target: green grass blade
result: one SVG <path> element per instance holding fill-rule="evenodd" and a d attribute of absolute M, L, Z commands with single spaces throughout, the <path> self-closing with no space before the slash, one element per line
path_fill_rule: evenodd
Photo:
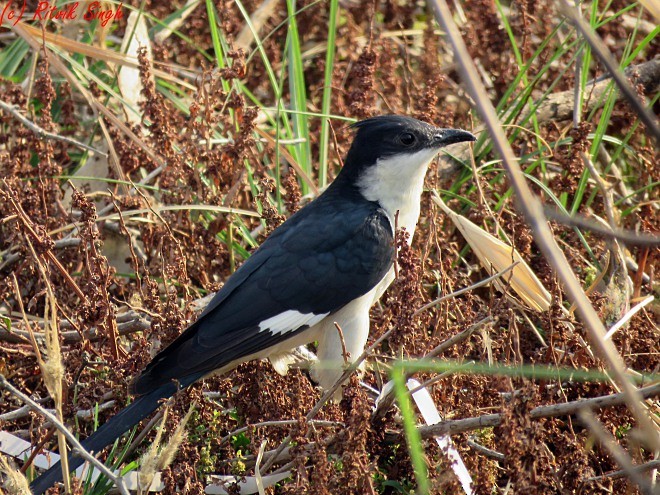
<path fill-rule="evenodd" d="M 608 383 L 612 377 L 604 371 L 578 369 L 574 368 L 562 368 L 554 366 L 544 366 L 525 364 L 512 366 L 495 363 L 491 365 L 481 362 L 476 362 L 465 363 L 451 360 L 429 359 L 418 359 L 420 360 L 400 361 L 395 363 L 391 371 L 393 380 L 400 375 L 421 372 L 443 373 L 448 372 L 455 374 L 463 373 L 477 375 L 500 376 L 516 377 L 539 380 L 555 380 L 579 382 L 601 382 Z M 630 375 L 630 379 L 637 384 L 648 384 L 660 379 L 660 373 L 645 373 L 637 375 Z"/>
<path fill-rule="evenodd" d="M 394 386 L 395 395 L 400 409 L 403 423 L 406 440 L 417 483 L 417 495 L 429 494 L 429 487 L 428 472 L 420 434 L 417 428 L 414 411 L 406 383 L 405 367 L 395 365 L 391 375 Z"/>
<path fill-rule="evenodd" d="M 332 76 L 334 67 L 334 63 L 336 43 L 336 33 L 338 14 L 338 0 L 330 0 L 330 6 L 328 32 L 325 64 L 324 83 L 324 87 L 322 101 L 322 113 L 326 115 L 321 119 L 321 129 L 319 147 L 319 178 L 318 183 L 321 188 L 327 186 L 328 176 L 329 142 L 330 119 L 327 116 L 330 112 L 332 92 Z"/>
<path fill-rule="evenodd" d="M 288 62 L 289 90 L 291 97 L 291 108 L 300 112 L 307 110 L 307 99 L 300 39 L 296 18 L 295 0 L 287 0 L 287 7 L 289 18 L 287 61 Z M 307 116 L 302 113 L 293 114 L 293 122 L 294 138 L 301 138 L 305 141 L 294 146 L 297 162 L 306 173 L 311 177 L 313 170 L 311 156 L 311 150 L 308 121 Z M 302 195 L 309 194 L 309 186 L 302 181 L 301 189 Z"/>

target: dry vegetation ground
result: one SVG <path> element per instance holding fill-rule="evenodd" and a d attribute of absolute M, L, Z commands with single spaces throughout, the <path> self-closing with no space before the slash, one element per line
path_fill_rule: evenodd
<path fill-rule="evenodd" d="M 30 48 L 11 79 L 0 79 L 0 100 L 17 108 L 42 129 L 111 151 L 108 180 L 93 192 L 79 182 L 75 192 L 66 179 L 88 156 L 71 143 L 41 137 L 8 111 L 0 112 L 0 372 L 18 388 L 53 408 L 27 330 L 43 335 L 45 306 L 56 312 L 64 362 L 64 416 L 72 430 L 84 437 L 94 431 L 94 421 L 74 418 L 77 412 L 114 401 L 97 416 L 101 423 L 128 402 L 127 386 L 158 348 L 174 339 L 195 315 L 192 301 L 217 289 L 253 246 L 295 209 L 325 180 L 311 167 L 312 188 L 288 163 L 286 146 L 276 146 L 255 131 L 273 135 L 275 128 L 237 86 L 239 81 L 267 108 L 278 107 L 263 56 L 231 48 L 225 52 L 227 65 L 215 71 L 214 40 L 206 4 L 200 3 L 180 27 L 180 34 L 152 44 L 152 60 L 142 51 L 139 66 L 143 83 L 142 122 L 131 121 L 104 85 L 116 85 L 113 68 L 93 57 L 77 56 L 100 80 L 84 83 L 86 93 L 117 118 L 103 117 L 80 89 L 65 81 L 53 51 Z M 393 332 L 372 357 L 364 381 L 378 390 L 387 379 L 387 366 L 394 357 L 417 358 L 490 315 L 493 320 L 439 355 L 441 359 L 515 366 L 525 363 L 595 371 L 606 369 L 593 352 L 580 320 L 559 310 L 568 305 L 554 274 L 536 246 L 492 151 L 481 145 L 476 158 L 481 188 L 476 188 L 470 167 L 443 173 L 435 165 L 427 176 L 427 188 L 441 188 L 450 206 L 493 233 L 494 226 L 489 209 L 554 298 L 551 310 L 541 313 L 525 311 L 491 287 L 483 287 L 442 302 L 419 314 L 414 311 L 439 296 L 470 285 L 486 276 L 463 239 L 426 194 L 412 248 L 401 253 L 399 278 L 372 312 L 372 340 L 393 327 Z M 255 457 L 263 441 L 270 452 L 288 435 L 295 441 L 279 465 L 288 464 L 294 475 L 269 493 L 318 494 L 407 493 L 416 485 L 396 406 L 374 415 L 372 394 L 353 378 L 341 403 L 325 406 L 315 418 L 329 423 L 309 425 L 303 419 L 321 396 L 303 369 L 281 377 L 265 362 L 249 362 L 227 375 L 207 380 L 176 396 L 166 424 L 173 431 L 192 401 L 198 404 L 176 459 L 163 473 L 167 493 L 202 493 L 208 473 L 253 474 Z M 605 448 L 592 441 L 591 431 L 570 415 L 532 419 L 529 413 L 535 407 L 616 393 L 609 380 L 540 380 L 484 374 L 450 373 L 429 388 L 443 418 L 456 419 L 501 412 L 501 425 L 460 432 L 452 436 L 475 481 L 476 493 L 596 493 L 638 493 L 627 477 L 601 476 L 620 468 Z M 479 126 L 449 54 L 429 11 L 414 2 L 346 2 L 340 2 L 330 115 L 360 118 L 386 113 L 408 114 L 444 127 L 472 129 Z M 553 204 L 548 192 L 584 215 L 608 218 L 606 198 L 594 180 L 586 180 L 581 152 L 590 153 L 613 195 L 618 225 L 642 233 L 659 232 L 657 193 L 660 176 L 657 150 L 627 103 L 610 98 L 601 106 L 585 95 L 582 119 L 574 129 L 570 94 L 566 113 L 520 122 L 506 129 L 543 202 Z M 456 16 L 472 56 L 488 82 L 491 100 L 510 110 L 532 81 L 531 101 L 573 89 L 578 44 L 565 44 L 574 34 L 567 25 L 553 33 L 561 18 L 552 2 L 514 1 L 499 11 L 491 0 L 465 0 Z M 585 289 L 606 272 L 589 297 L 607 325 L 617 321 L 640 296 L 657 293 L 658 249 L 631 245 L 623 252 L 640 267 L 630 271 L 631 289 L 605 237 L 552 222 L 552 230 Z M 326 3 L 300 2 L 310 6 L 297 14 L 308 110 L 317 113 L 322 108 L 328 16 Z M 660 363 L 657 303 L 651 303 L 612 338 L 626 365 L 637 373 L 657 373 Z M 597 30 L 618 61 L 630 55 L 626 47 L 654 33 L 653 19 L 646 10 L 616 0 L 594 10 L 609 21 Z M 626 406 L 597 410 L 596 417 L 638 464 L 655 459 L 635 434 L 637 423 Z M 286 79 L 286 5 L 280 1 L 262 26 L 263 52 L 277 76 Z M 57 449 L 53 428 L 36 412 L 27 413 L 0 426 L 42 448 Z M 433 440 L 423 442 L 434 493 L 461 493 L 448 462 Z M 221 37 L 231 43 L 246 24 L 234 1 L 215 1 Z M 352 137 L 344 121 L 331 120 L 328 180 L 335 174 Z M 125 36 L 125 17 L 86 43 L 114 47 Z M 90 26 L 48 21 L 44 30 L 77 39 Z M 154 84 L 154 68 L 187 80 L 196 90 Z M 657 101 L 658 69 L 646 84 L 630 73 L 641 98 Z M 145 1 L 143 10 L 162 20 L 181 5 Z M 318 157 L 321 118 L 308 117 L 311 156 Z M 632 66 L 658 59 L 657 39 L 632 57 Z M 24 32 L 1 27 L 0 47 L 7 52 Z M 521 67 L 502 19 L 506 20 L 521 60 L 530 62 L 526 82 L 518 79 Z M 4 390 L 0 396 L 0 415 L 22 406 Z M 212 207 L 230 207 L 262 212 L 263 218 L 223 213 Z M 112 260 L 109 243 L 120 246 L 121 264 Z M 291 85 L 284 83 L 280 98 L 288 106 Z M 604 74 L 595 60 L 586 79 Z M 154 437 L 148 420 L 136 432 Z M 232 141 L 209 145 L 216 132 Z M 658 419 L 658 402 L 648 401 L 645 405 Z M 594 134 L 609 137 L 592 151 Z M 283 425 L 249 426 L 279 420 L 294 420 Z M 262 2 L 246 1 L 245 9 L 252 13 Z M 134 460 L 148 440 L 130 450 Z M 134 189 L 127 180 L 151 186 Z M 436 375 L 418 372 L 420 382 Z"/>

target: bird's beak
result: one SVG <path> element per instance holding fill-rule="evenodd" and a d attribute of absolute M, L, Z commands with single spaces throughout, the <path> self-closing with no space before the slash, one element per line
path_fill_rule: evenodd
<path fill-rule="evenodd" d="M 471 133 L 467 131 L 456 129 L 444 129 L 434 135 L 434 143 L 439 147 L 447 146 L 448 145 L 463 142 L 471 142 L 476 141 L 477 138 Z"/>

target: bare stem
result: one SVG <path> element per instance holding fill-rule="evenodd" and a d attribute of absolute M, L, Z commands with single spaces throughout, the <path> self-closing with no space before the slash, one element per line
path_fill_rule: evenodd
<path fill-rule="evenodd" d="M 44 408 L 28 396 L 24 394 L 7 381 L 3 374 L 0 374 L 0 386 L 35 410 L 47 418 L 66 438 L 72 446 L 74 450 L 84 459 L 104 474 L 119 490 L 122 495 L 130 495 L 122 480 L 121 476 L 117 476 L 83 447 L 77 439 L 55 415 Z"/>
<path fill-rule="evenodd" d="M 93 147 L 81 142 L 68 137 L 56 134 L 45 130 L 37 125 L 21 114 L 19 108 L 15 107 L 0 99 L 0 108 L 11 114 L 13 116 L 39 137 L 45 139 L 49 139 L 61 141 L 75 146 L 82 149 L 96 153 L 107 158 L 107 154 Z"/>
<path fill-rule="evenodd" d="M 611 434 L 607 432 L 603 426 L 594 416 L 592 412 L 587 409 L 581 409 L 578 414 L 582 422 L 585 423 L 589 430 L 615 459 L 630 480 L 637 484 L 644 495 L 653 495 L 654 491 L 652 486 L 648 480 L 644 478 L 640 472 L 636 470 L 631 458 L 623 448 L 619 445 Z"/>

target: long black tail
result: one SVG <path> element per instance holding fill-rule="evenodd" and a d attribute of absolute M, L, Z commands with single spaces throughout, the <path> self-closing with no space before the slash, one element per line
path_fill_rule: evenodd
<path fill-rule="evenodd" d="M 178 387 L 173 383 L 168 383 L 140 397 L 104 424 L 88 438 L 81 442 L 82 446 L 88 451 L 97 453 L 107 446 L 111 444 L 125 432 L 134 426 L 158 408 L 160 400 L 170 397 L 176 393 Z M 40 495 L 57 482 L 62 480 L 62 474 L 60 462 L 58 462 L 31 483 L 30 488 L 35 495 Z M 73 470 L 83 464 L 84 460 L 76 455 L 69 455 L 69 469 Z M 191 382 L 180 385 L 188 386 Z"/>

